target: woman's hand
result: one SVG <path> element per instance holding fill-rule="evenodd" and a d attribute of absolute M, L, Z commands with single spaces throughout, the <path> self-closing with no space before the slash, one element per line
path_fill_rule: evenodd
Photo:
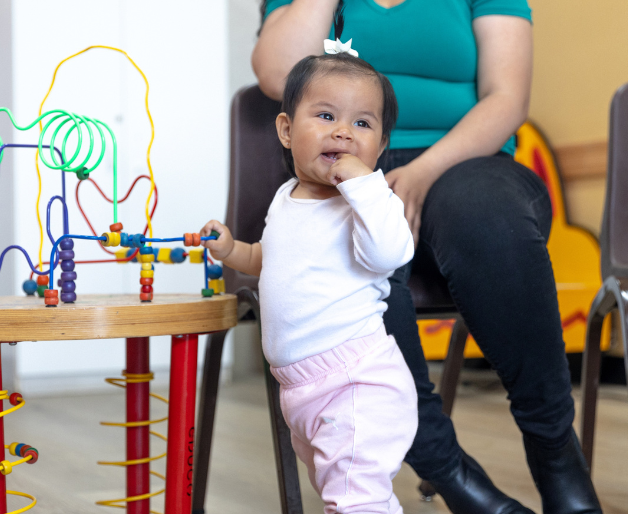
<path fill-rule="evenodd" d="M 213 258 L 220 261 L 224 261 L 231 253 L 234 247 L 234 240 L 228 228 L 221 223 L 215 220 L 211 220 L 201 229 L 200 234 L 203 237 L 209 236 L 213 230 L 217 231 L 220 235 L 216 240 L 211 240 L 203 241 L 201 244 L 209 250 Z"/>
<path fill-rule="evenodd" d="M 385 176 L 389 186 L 397 196 L 401 199 L 404 204 L 404 213 L 407 220 L 416 246 L 418 243 L 418 235 L 421 222 L 421 214 L 424 201 L 427 194 L 434 181 L 432 175 L 421 170 L 419 157 L 408 165 L 396 168 L 387 173 Z"/>

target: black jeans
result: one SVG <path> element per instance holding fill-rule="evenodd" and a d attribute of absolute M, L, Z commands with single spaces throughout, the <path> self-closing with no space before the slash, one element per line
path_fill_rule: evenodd
<path fill-rule="evenodd" d="M 546 187 L 534 173 L 514 161 L 508 154 L 471 159 L 449 169 L 432 186 L 424 202 L 418 247 L 412 262 L 396 271 L 390 280 L 391 290 L 384 322 L 389 333 L 394 335 L 414 377 L 418 393 L 419 427 L 415 440 L 405 459 L 421 477 L 428 480 L 440 478 L 458 465 L 461 453 L 451 420 L 441 412 L 441 399 L 433 390 L 417 330 L 415 313 L 407 283 L 410 273 L 441 273 L 445 278 L 452 296 L 471 333 L 504 384 L 511 404 L 511 411 L 521 431 L 548 448 L 560 447 L 567 443 L 574 416 L 574 408 L 552 267 L 546 247 L 551 225 L 552 207 Z M 385 151 L 377 165 L 386 172 L 406 164 L 418 156 L 423 149 L 403 149 Z"/>

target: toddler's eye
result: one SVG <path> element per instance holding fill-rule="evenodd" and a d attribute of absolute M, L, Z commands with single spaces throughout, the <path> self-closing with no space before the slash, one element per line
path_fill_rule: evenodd
<path fill-rule="evenodd" d="M 370 126 L 367 121 L 363 120 L 359 120 L 355 122 L 355 125 L 365 128 L 369 128 Z"/>
<path fill-rule="evenodd" d="M 330 113 L 321 113 L 317 116 L 328 121 L 333 121 L 333 115 Z"/>

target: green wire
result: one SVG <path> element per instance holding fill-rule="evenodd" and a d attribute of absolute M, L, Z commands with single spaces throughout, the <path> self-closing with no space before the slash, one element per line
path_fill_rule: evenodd
<path fill-rule="evenodd" d="M 38 142 L 39 156 L 44 165 L 50 169 L 76 173 L 80 171 L 86 175 L 98 167 L 101 163 L 104 157 L 106 149 L 106 138 L 101 126 L 107 130 L 112 140 L 113 156 L 113 197 L 114 223 L 117 223 L 118 198 L 117 191 L 117 142 L 114 134 L 108 125 L 99 120 L 61 110 L 52 110 L 44 113 L 29 125 L 22 127 L 17 124 L 10 110 L 6 108 L 0 108 L 0 112 L 5 112 L 16 129 L 22 131 L 26 131 L 32 128 L 47 117 L 52 116 L 43 126 Z M 86 168 L 87 162 L 91 159 L 94 152 L 94 135 L 92 127 L 95 127 L 98 133 L 101 146 L 99 155 L 92 167 Z M 89 148 L 83 161 L 75 165 L 83 144 L 83 134 L 82 125 L 86 129 L 89 139 Z M 54 150 L 56 138 L 68 123 L 72 123 L 71 127 L 65 129 L 61 145 L 61 152 L 63 163 L 58 161 Z M 69 138 L 72 132 L 76 132 L 78 141 L 73 155 L 68 157 L 66 149 Z M 47 134 L 54 127 L 49 143 L 50 161 L 45 157 L 43 145 Z M 4 144 L 0 136 L 0 147 Z M 0 156 L 0 164 L 3 158 L 3 152 Z"/>

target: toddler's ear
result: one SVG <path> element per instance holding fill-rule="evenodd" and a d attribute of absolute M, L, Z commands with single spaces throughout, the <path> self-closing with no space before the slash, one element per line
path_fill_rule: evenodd
<path fill-rule="evenodd" d="M 290 119 L 286 113 L 282 112 L 277 116 L 276 121 L 276 127 L 279 138 L 282 144 L 286 148 L 291 148 L 291 128 Z"/>

